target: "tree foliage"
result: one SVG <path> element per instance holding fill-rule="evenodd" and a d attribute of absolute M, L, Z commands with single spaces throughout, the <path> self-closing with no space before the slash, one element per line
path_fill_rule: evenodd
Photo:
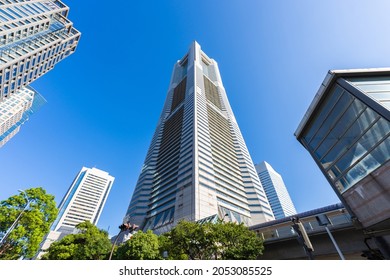
<path fill-rule="evenodd" d="M 228 223 L 219 222 L 214 224 L 210 223 L 199 224 L 182 220 L 171 231 L 160 236 L 160 251 L 168 251 L 169 259 L 202 259 L 243 260 L 256 259 L 262 254 L 263 248 L 263 244 L 262 239 L 253 232 L 248 229 L 245 225 L 228 222 Z"/>
<path fill-rule="evenodd" d="M 16 226 L 3 241 L 0 245 L 0 259 L 19 259 L 20 257 L 31 258 L 35 255 L 44 236 L 49 232 L 51 224 L 53 223 L 57 216 L 58 211 L 56 205 L 53 195 L 48 194 L 42 187 L 28 189 L 23 193 L 11 197 L 6 200 L 0 202 L 0 237 L 4 236 L 13 223 L 15 222 L 20 214 L 20 218 Z M 26 210 L 21 215 L 21 213 L 30 200 L 30 203 Z"/>
<path fill-rule="evenodd" d="M 88 221 L 86 221 L 76 226 L 79 231 L 79 233 L 67 235 L 59 241 L 53 242 L 41 259 L 46 260 L 96 260 L 107 259 L 109 253 L 111 248 L 111 244 L 106 231 L 99 229 L 94 225 Z"/>
<path fill-rule="evenodd" d="M 146 232 L 139 231 L 123 244 L 117 248 L 115 256 L 116 259 L 120 259 L 122 260 L 126 259 L 133 260 L 152 260 L 161 259 L 159 248 L 159 240 L 157 235 L 150 230 Z"/>
<path fill-rule="evenodd" d="M 247 227 L 243 224 L 238 224 L 229 222 L 227 223 L 218 223 L 214 225 L 214 234 L 218 237 L 216 242 L 217 250 L 217 258 L 224 260 L 255 260 L 261 255 L 264 248 L 263 244 L 263 240 Z"/>
<path fill-rule="evenodd" d="M 196 223 L 182 220 L 169 232 L 165 234 L 160 238 L 161 242 L 161 250 L 169 252 L 169 259 L 210 259 L 213 254 L 214 243 L 213 224 L 208 223 L 203 225 Z"/>

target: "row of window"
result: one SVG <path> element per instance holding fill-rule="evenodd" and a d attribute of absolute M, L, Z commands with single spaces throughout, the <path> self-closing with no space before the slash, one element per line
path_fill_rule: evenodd
<path fill-rule="evenodd" d="M 16 64 L 7 68 L 0 72 L 0 95 L 6 97 L 11 94 L 17 90 L 30 83 L 40 76 L 48 71 L 54 67 L 54 65 L 67 56 L 71 54 L 70 50 L 64 51 L 60 54 L 57 54 L 57 50 L 65 50 L 60 46 L 58 46 L 54 49 L 46 51 L 48 52 L 43 51 L 35 55 L 20 61 Z"/>
<path fill-rule="evenodd" d="M 5 46 L 3 45 L 10 44 L 17 41 L 34 35 L 40 32 L 42 32 L 48 29 L 50 25 L 50 19 L 48 18 L 41 21 L 39 23 L 25 24 L 20 27 L 21 28 L 17 28 L 18 26 L 14 23 L 7 25 L 2 26 L 5 27 L 13 27 L 10 31 L 10 32 L 5 34 L 0 37 L 0 45 Z"/>
<path fill-rule="evenodd" d="M 243 213 L 247 215 L 250 215 L 250 211 L 249 211 L 246 209 L 242 207 L 236 205 L 223 199 L 219 197 L 217 197 L 217 201 L 224 204 L 225 206 L 226 204 L 229 208 L 231 207 L 238 210 Z"/>
<path fill-rule="evenodd" d="M 101 185 L 106 185 L 108 180 L 104 178 L 96 176 L 92 174 L 89 174 L 87 178 L 86 177 L 86 181 L 88 181 L 92 183 L 96 183 Z"/>
<path fill-rule="evenodd" d="M 38 68 L 34 69 L 36 70 L 31 70 L 22 77 L 20 77 L 16 80 L 17 79 L 13 79 L 10 83 L 4 85 L 2 90 L 0 92 L 4 97 L 8 97 L 8 95 L 12 93 L 26 85 L 30 83 L 41 75 L 45 73 L 52 68 L 57 61 L 61 60 L 63 55 L 61 55 L 56 58 L 56 59 L 44 64 Z"/>
<path fill-rule="evenodd" d="M 37 59 L 42 59 L 38 57 L 47 53 L 47 57 L 57 53 L 58 53 L 66 49 L 68 45 L 72 44 L 74 40 L 66 40 L 68 37 L 66 30 L 62 29 L 61 30 L 53 31 L 51 30 L 43 32 L 31 37 L 31 36 L 27 38 L 7 46 L 1 49 L 0 54 L 1 65 L 17 59 L 23 59 L 28 54 L 36 56 Z M 63 44 L 58 44 L 58 40 L 64 40 Z"/>
<path fill-rule="evenodd" d="M 39 2 L 30 2 L 22 5 L 15 5 L 1 9 L 0 12 L 0 20 L 4 22 L 8 22 L 7 21 L 19 19 L 36 15 L 44 14 L 51 11 L 56 8 L 57 8 L 54 3 L 49 3 L 52 5 L 45 5 Z"/>
<path fill-rule="evenodd" d="M 89 190 L 91 189 L 86 189 L 83 185 L 83 188 L 78 192 L 84 194 L 91 197 L 91 198 L 95 198 L 100 199 L 101 194 L 99 193 L 93 192 Z"/>
<path fill-rule="evenodd" d="M 247 201 L 243 201 L 236 198 L 238 197 L 234 195 L 233 196 L 225 193 L 217 189 L 216 192 L 219 198 L 220 197 L 224 197 L 224 198 L 229 200 L 230 202 L 236 204 L 234 205 L 240 206 L 246 208 L 248 207 L 248 205 Z"/>
<path fill-rule="evenodd" d="M 208 181 L 211 180 L 207 177 L 213 178 L 214 181 L 212 183 L 226 191 L 231 193 L 235 195 L 235 196 L 240 195 L 238 196 L 246 197 L 245 192 L 241 189 L 239 188 L 237 184 L 231 184 L 227 182 L 228 178 L 224 177 L 227 179 L 225 181 L 224 179 L 217 176 L 215 176 L 215 172 L 211 173 L 209 168 L 204 165 L 200 163 L 199 166 L 200 173 L 199 173 L 201 178 L 202 177 L 208 180 Z M 202 176 L 202 172 L 204 175 L 206 176 Z"/>

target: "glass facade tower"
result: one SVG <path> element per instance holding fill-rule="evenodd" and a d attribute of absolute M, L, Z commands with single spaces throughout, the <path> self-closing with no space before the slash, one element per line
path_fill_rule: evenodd
<path fill-rule="evenodd" d="M 276 219 L 280 219 L 286 217 L 297 214 L 295 207 L 292 201 L 287 189 L 281 176 L 278 172 L 275 171 L 271 165 L 264 161 L 260 163 L 255 165 L 256 170 L 259 176 L 260 181 L 263 186 L 272 209 L 274 215 Z"/>
<path fill-rule="evenodd" d="M 67 18 L 70 9 L 60 1 L 14 0 L 0 1 L 0 109 L 3 109 L 2 103 L 15 94 L 23 95 L 19 91 L 23 90 L 29 84 L 52 69 L 60 61 L 75 52 L 80 36 L 80 32 L 73 28 L 73 24 Z M 16 129 L 11 133 L 15 134 Z"/>
<path fill-rule="evenodd" d="M 227 98 L 216 61 L 208 57 L 201 49 L 198 43 L 194 42 L 185 56 L 175 64 L 166 100 L 154 135 L 124 220 L 137 224 L 144 230 L 151 229 L 157 233 L 165 232 L 182 219 L 194 221 L 217 216 L 226 221 L 242 222 L 248 225 L 264 222 L 274 219 L 271 209 Z"/>

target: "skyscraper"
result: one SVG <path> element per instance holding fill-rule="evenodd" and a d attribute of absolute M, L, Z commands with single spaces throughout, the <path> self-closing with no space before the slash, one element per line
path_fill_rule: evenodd
<path fill-rule="evenodd" d="M 80 36 L 80 32 L 73 28 L 72 23 L 67 19 L 69 8 L 60 1 L 11 0 L 5 1 L 0 1 L 0 110 L 4 110 L 4 102 L 9 98 L 15 94 L 24 95 L 18 91 L 23 91 L 26 86 L 53 68 L 55 64 L 73 53 L 76 49 Z M 18 130 L 14 130 L 8 135 L 14 135 Z M 27 111 L 30 108 L 24 107 Z"/>
<path fill-rule="evenodd" d="M 38 258 L 42 253 L 42 251 L 48 248 L 52 242 L 62 238 L 65 235 L 73 233 L 76 225 L 85 221 L 89 221 L 95 225 L 97 224 L 110 191 L 115 178 L 110 175 L 106 172 L 95 168 L 89 168 L 83 167 L 75 178 L 59 206 L 59 212 L 57 218 L 52 225 L 50 232 L 42 243 Z"/>
<path fill-rule="evenodd" d="M 264 161 L 259 164 L 254 165 L 259 176 L 260 181 L 263 186 L 272 209 L 274 215 L 276 219 L 279 219 L 293 215 L 297 213 L 294 205 L 282 178 L 280 174 L 275 171 L 271 165 Z"/>
<path fill-rule="evenodd" d="M 89 221 L 96 225 L 100 216 L 105 203 L 112 186 L 114 178 L 104 171 L 94 168 L 89 168 L 83 167 L 74 180 L 68 191 L 59 206 L 59 214 L 52 226 L 52 230 L 65 232 L 72 231 L 76 225 L 84 221 Z"/>
<path fill-rule="evenodd" d="M 160 118 L 124 220 L 138 225 L 144 230 L 151 229 L 157 233 L 165 232 L 181 219 L 196 221 L 218 215 L 223 220 L 242 222 L 248 225 L 264 222 L 274 219 L 271 209 L 228 101 L 216 61 L 208 57 L 202 50 L 198 43 L 194 42 L 185 56 L 175 64 L 166 100 Z"/>

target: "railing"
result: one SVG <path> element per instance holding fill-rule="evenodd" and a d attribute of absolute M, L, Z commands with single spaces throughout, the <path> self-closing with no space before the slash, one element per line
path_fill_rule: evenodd
<path fill-rule="evenodd" d="M 352 226 L 351 217 L 341 204 L 337 204 L 322 208 L 310 211 L 296 215 L 300 220 L 304 226 L 307 234 L 311 235 L 309 234 L 325 231 L 324 227 L 319 225 L 317 221 L 316 216 L 320 214 L 326 214 L 330 221 L 329 229 L 340 227 L 348 226 Z M 285 218 L 269 222 L 255 226 L 252 226 L 251 229 L 258 233 L 266 241 L 271 241 L 279 239 L 291 238 L 297 236 L 297 234 L 292 227 L 291 217 Z"/>

